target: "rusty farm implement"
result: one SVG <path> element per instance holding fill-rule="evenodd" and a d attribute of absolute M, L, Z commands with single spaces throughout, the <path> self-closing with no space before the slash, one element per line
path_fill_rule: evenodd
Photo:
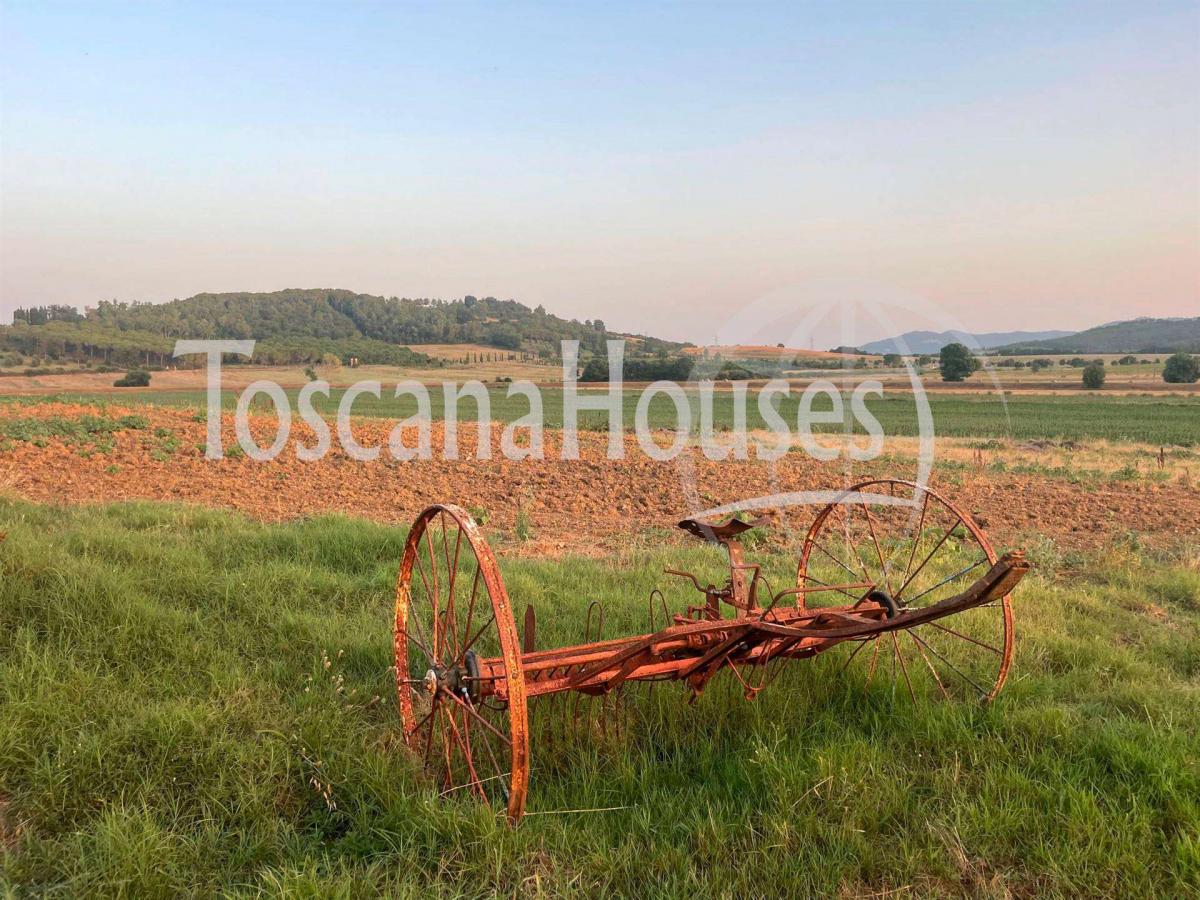
<path fill-rule="evenodd" d="M 890 684 L 895 691 L 913 698 L 988 702 L 1002 689 L 1012 659 L 1013 635 L 1010 593 L 1030 566 L 1019 551 L 998 557 L 976 520 L 933 491 L 906 481 L 879 480 L 862 483 L 830 497 L 804 538 L 793 580 L 774 591 L 760 565 L 746 562 L 740 535 L 762 522 L 684 520 L 679 527 L 726 552 L 728 576 L 722 585 L 704 584 L 692 573 L 665 570 L 699 591 L 699 602 L 668 616 L 664 602 L 661 620 L 645 634 L 605 639 L 592 634 L 592 606 L 588 611 L 588 640 L 575 646 L 538 650 L 533 607 L 525 607 L 521 635 L 496 559 L 470 515 L 457 505 L 433 505 L 419 515 L 407 539 L 397 587 L 394 636 L 399 707 L 406 739 L 445 792 L 463 791 L 504 810 L 513 823 L 524 813 L 530 770 L 530 705 L 567 694 L 611 697 L 634 682 L 682 681 L 696 695 L 717 674 L 728 671 L 751 698 L 769 682 L 782 664 L 823 654 L 839 655 L 838 672 Z"/>

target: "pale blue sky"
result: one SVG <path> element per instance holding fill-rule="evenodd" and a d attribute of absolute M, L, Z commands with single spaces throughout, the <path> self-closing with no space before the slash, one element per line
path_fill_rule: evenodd
<path fill-rule="evenodd" d="M 845 281 L 923 297 L 969 328 L 1075 327 L 1146 314 L 1200 315 L 1200 5 L 1143 3 L 673 4 L 666 5 L 38 4 L 0 5 L 0 320 L 16 305 L 109 298 L 162 300 L 204 291 L 329 287 L 411 296 L 494 294 L 616 327 L 696 340 L 723 334 L 729 308 Z"/>

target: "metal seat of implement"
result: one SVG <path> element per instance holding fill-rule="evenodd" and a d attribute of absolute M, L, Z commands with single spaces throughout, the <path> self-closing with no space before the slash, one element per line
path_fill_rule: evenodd
<path fill-rule="evenodd" d="M 717 524 L 709 523 L 690 518 L 682 520 L 677 523 L 677 527 L 708 543 L 724 545 L 737 536 L 756 527 L 770 524 L 770 519 L 766 517 L 760 517 L 750 522 L 746 522 L 736 518 L 732 518 L 725 523 Z"/>

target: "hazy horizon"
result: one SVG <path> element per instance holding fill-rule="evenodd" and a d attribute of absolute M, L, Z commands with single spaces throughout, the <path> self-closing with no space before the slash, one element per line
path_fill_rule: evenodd
<path fill-rule="evenodd" d="M 602 318 L 612 329 L 703 343 L 762 339 L 733 314 L 748 307 L 777 312 L 838 291 L 914 297 L 938 311 L 937 321 L 905 321 L 899 331 L 959 327 L 972 332 L 1079 330 L 1123 318 L 1200 315 L 1200 7 L 1196 3 L 967 5 L 477 6 L 256 5 L 195 7 L 3 4 L 0 8 L 0 322 L 19 306 L 115 299 L 161 301 L 201 293 L 325 286 L 387 296 L 506 297 L 571 318 Z M 822 324 L 811 339 L 819 347 L 838 338 Z M 881 324 L 863 332 L 863 342 L 891 335 Z"/>

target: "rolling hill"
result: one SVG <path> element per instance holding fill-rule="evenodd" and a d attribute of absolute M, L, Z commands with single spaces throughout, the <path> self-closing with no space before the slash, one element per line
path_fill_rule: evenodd
<path fill-rule="evenodd" d="M 72 307 L 52 306 L 16 310 L 12 326 L 0 327 L 0 348 L 46 359 L 115 362 L 163 362 L 177 339 L 257 339 L 256 362 L 313 363 L 330 354 L 341 357 L 353 356 L 365 363 L 407 364 L 411 345 L 436 344 L 484 345 L 514 354 L 555 358 L 562 340 L 578 340 L 584 353 L 603 353 L 606 338 L 628 338 L 630 356 L 677 353 L 686 345 L 643 335 L 625 335 L 608 330 L 602 320 L 568 320 L 549 313 L 542 306 L 532 309 L 513 300 L 468 296 L 454 300 L 390 298 L 329 289 L 291 289 L 269 293 L 205 293 L 165 303 L 103 301 L 81 314 Z"/>
<path fill-rule="evenodd" d="M 970 333 L 952 330 L 943 332 L 923 331 L 911 331 L 895 337 L 862 344 L 860 348 L 864 353 L 875 354 L 897 353 L 906 354 L 935 354 L 948 344 L 958 342 L 973 348 L 989 349 L 1019 342 L 1033 342 L 1070 336 L 1075 333 L 1068 331 L 1024 331 L 981 333 Z"/>
<path fill-rule="evenodd" d="M 1179 351 L 1200 352 L 1200 317 L 1188 318 L 1142 318 L 1106 324 L 1067 336 L 1046 340 L 1022 340 L 995 348 L 1001 355 L 1015 355 L 1049 353 L 1164 353 Z"/>

